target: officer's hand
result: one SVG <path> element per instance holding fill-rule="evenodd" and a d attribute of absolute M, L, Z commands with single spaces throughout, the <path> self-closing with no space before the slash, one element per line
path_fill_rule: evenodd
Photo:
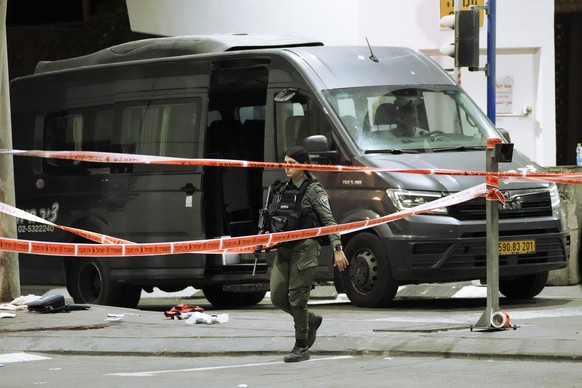
<path fill-rule="evenodd" d="M 338 267 L 339 271 L 343 271 L 349 264 L 349 263 L 342 249 L 341 251 L 334 251 L 334 267 Z"/>

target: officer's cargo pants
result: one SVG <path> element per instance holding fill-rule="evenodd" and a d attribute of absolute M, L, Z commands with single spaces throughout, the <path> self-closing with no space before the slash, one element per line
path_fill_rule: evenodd
<path fill-rule="evenodd" d="M 319 243 L 313 239 L 306 239 L 277 246 L 277 255 L 274 262 L 270 278 L 270 284 L 271 300 L 273 305 L 290 314 L 294 320 L 296 339 L 306 339 L 309 331 L 307 302 L 308 303 L 321 248 Z"/>

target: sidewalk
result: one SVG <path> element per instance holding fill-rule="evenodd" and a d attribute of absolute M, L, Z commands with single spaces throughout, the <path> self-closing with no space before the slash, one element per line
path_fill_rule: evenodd
<path fill-rule="evenodd" d="M 470 326 L 475 324 L 484 310 L 480 308 L 430 310 L 418 308 L 372 309 L 356 308 L 344 300 L 330 299 L 331 304 L 318 305 L 328 290 L 320 291 L 320 298 L 315 298 L 312 310 L 325 316 L 311 355 L 391 355 L 496 358 L 511 358 L 543 360 L 582 360 L 582 291 L 579 286 L 565 287 L 547 287 L 531 307 L 520 304 L 518 309 L 509 312 L 512 320 L 518 327 L 501 331 L 471 331 Z M 293 346 L 292 320 L 265 301 L 248 309 L 226 310 L 207 310 L 209 314 L 229 314 L 228 323 L 208 325 L 203 324 L 187 325 L 184 320 L 172 320 L 163 316 L 163 311 L 145 311 L 94 305 L 89 310 L 52 314 L 41 314 L 29 312 L 17 312 L 17 318 L 0 318 L 0 348 L 2 353 L 25 352 L 106 355 L 172 355 L 179 356 L 269 354 L 285 354 Z M 108 314 L 123 314 L 118 322 L 107 321 Z"/>

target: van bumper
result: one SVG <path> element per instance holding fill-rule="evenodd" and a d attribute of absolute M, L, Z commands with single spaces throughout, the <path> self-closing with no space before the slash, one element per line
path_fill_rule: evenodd
<path fill-rule="evenodd" d="M 452 238 L 418 237 L 414 236 L 406 237 L 391 236 L 383 239 L 393 270 L 393 275 L 401 284 L 411 283 L 461 281 L 486 278 L 487 257 L 486 252 L 486 236 L 479 236 Z M 568 232 L 546 231 L 518 235 L 510 231 L 499 231 L 499 241 L 526 240 L 535 240 L 536 252 L 528 254 L 499 255 L 499 271 L 500 277 L 507 277 L 532 274 L 566 267 L 568 262 L 570 237 Z"/>

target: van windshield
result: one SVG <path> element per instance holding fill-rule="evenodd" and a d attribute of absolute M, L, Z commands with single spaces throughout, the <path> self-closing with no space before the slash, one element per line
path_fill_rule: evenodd
<path fill-rule="evenodd" d="M 343 123 L 349 134 L 358 147 L 367 153 L 382 152 L 437 152 L 441 151 L 481 149 L 485 148 L 488 137 L 500 136 L 487 118 L 471 99 L 460 89 L 453 87 L 430 87 L 418 88 L 386 86 L 382 87 L 367 87 L 331 90 L 326 92 L 326 97 Z"/>

